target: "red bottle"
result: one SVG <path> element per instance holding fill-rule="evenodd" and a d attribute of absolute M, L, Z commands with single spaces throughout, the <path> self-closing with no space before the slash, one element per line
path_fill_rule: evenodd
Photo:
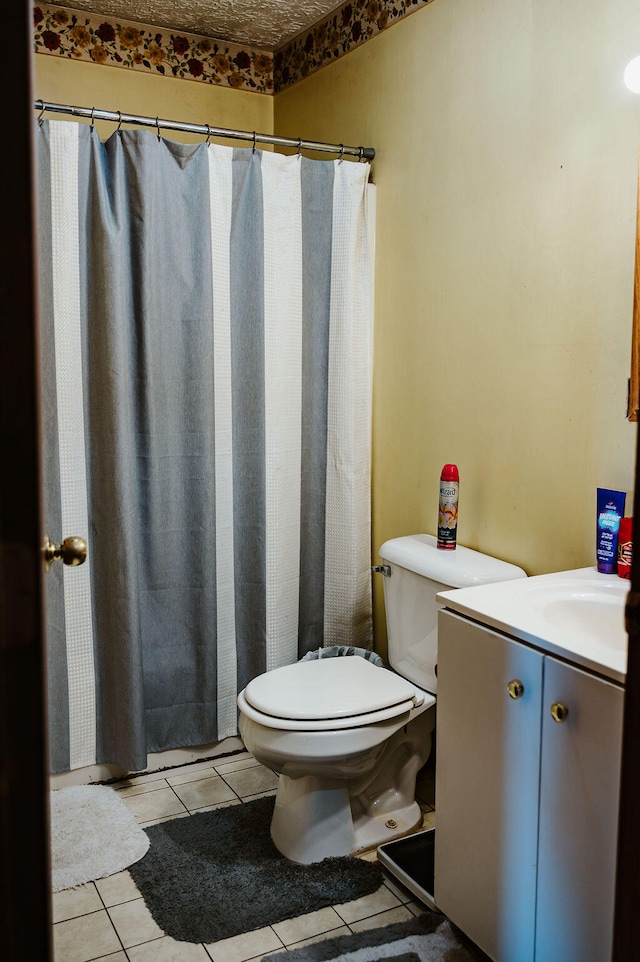
<path fill-rule="evenodd" d="M 631 570 L 633 547 L 633 517 L 620 518 L 618 542 L 617 572 L 620 578 L 630 579 L 631 575 Z"/>
<path fill-rule="evenodd" d="M 456 548 L 458 513 L 459 479 L 458 467 L 454 464 L 446 464 L 441 471 L 439 502 L 437 544 L 437 549 L 451 550 Z"/>

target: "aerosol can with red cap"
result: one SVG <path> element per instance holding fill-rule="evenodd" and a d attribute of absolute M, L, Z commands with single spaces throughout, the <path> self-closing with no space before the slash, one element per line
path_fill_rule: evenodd
<path fill-rule="evenodd" d="M 458 467 L 454 464 L 445 464 L 442 470 L 440 480 L 437 541 L 437 549 L 452 550 L 456 548 L 458 515 L 459 481 Z"/>

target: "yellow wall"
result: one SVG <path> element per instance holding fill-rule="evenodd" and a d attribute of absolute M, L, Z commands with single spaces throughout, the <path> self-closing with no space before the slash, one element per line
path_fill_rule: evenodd
<path fill-rule="evenodd" d="M 457 462 L 461 474 L 458 542 L 523 566 L 530 575 L 594 564 L 596 486 L 633 489 L 636 427 L 626 421 L 626 392 L 629 373 L 640 99 L 622 86 L 623 66 L 640 51 L 640 8 L 634 0 L 436 0 L 366 44 L 275 98 L 275 131 L 313 139 L 376 147 L 372 172 L 377 188 L 377 254 L 374 365 L 373 560 L 384 539 L 415 532 L 436 532 L 439 474 L 444 462 Z M 377 645 L 384 650 L 384 621 L 380 587 L 376 586 Z"/>
<path fill-rule="evenodd" d="M 100 108 L 133 114 L 214 126 L 268 133 L 273 132 L 273 98 L 266 95 L 218 87 L 210 84 L 153 75 L 122 68 L 95 64 L 40 54 L 34 57 L 34 98 L 52 102 Z M 203 137 L 165 130 L 162 135 L 173 140 L 185 142 L 201 142 Z M 112 123 L 96 123 L 101 138 L 109 136 L 115 128 Z M 47 114 L 48 119 L 70 119 L 61 115 Z M 238 146 L 247 146 L 242 141 L 233 141 Z"/>

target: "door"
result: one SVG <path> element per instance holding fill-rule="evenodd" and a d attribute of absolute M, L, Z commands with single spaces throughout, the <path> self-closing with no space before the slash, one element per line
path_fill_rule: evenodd
<path fill-rule="evenodd" d="M 31 132 L 34 118 L 31 84 L 32 4 L 18 4 L 18 14 L 12 17 L 11 39 L 2 68 L 10 79 L 10 94 L 3 101 L 3 126 L 10 143 L 10 169 L 0 181 L 0 382 L 0 956 L 8 962 L 28 959 L 43 962 L 51 957 L 47 763 L 44 688 L 40 492 L 35 301 L 35 272 L 33 248 Z"/>
<path fill-rule="evenodd" d="M 439 612 L 438 666 L 435 870 L 434 896 L 438 907 L 495 961 L 533 962 L 534 944 L 541 700 L 543 655 L 445 610 Z"/>
<path fill-rule="evenodd" d="M 543 706 L 536 942 L 536 962 L 604 962 L 611 958 L 613 927 L 618 810 L 624 692 L 622 688 L 546 656 L 544 671 L 544 702 Z"/>

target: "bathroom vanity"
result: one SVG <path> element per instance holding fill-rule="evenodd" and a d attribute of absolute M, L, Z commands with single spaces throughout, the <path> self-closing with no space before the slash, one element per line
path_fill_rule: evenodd
<path fill-rule="evenodd" d="M 624 606 L 629 583 L 591 568 L 439 593 L 438 664 L 435 875 L 434 896 L 437 906 L 496 962 L 606 962 L 611 956 L 623 709 L 627 640 L 624 624 Z"/>

